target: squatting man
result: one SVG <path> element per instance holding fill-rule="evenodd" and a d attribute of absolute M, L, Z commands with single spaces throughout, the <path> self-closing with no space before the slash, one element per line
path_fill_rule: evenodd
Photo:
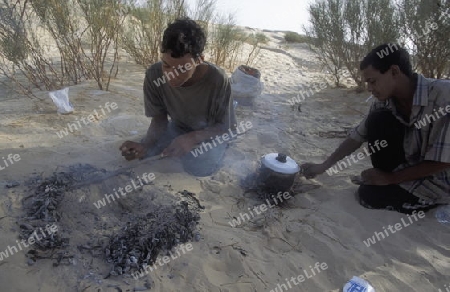
<path fill-rule="evenodd" d="M 176 157 L 180 157 L 184 170 L 188 173 L 195 176 L 209 176 L 220 168 L 228 143 L 221 144 L 200 156 L 195 157 L 190 151 L 211 137 L 225 133 L 230 129 L 235 130 L 236 120 L 234 111 L 230 80 L 224 70 L 211 63 L 205 61 L 203 52 L 205 47 L 206 39 L 203 29 L 194 21 L 186 18 L 176 20 L 168 26 L 163 35 L 161 50 L 161 61 L 150 66 L 146 72 L 144 82 L 144 103 L 146 116 L 152 118 L 147 134 L 140 142 L 125 141 L 120 148 L 122 154 L 127 160 L 142 159 L 146 157 L 158 155 Z M 153 82 L 157 80 L 162 82 Z"/>
<path fill-rule="evenodd" d="M 356 195 L 360 204 L 367 208 L 393 210 L 409 214 L 415 210 L 427 211 L 441 204 L 450 204 L 450 116 L 434 120 L 419 129 L 413 125 L 432 113 L 436 109 L 450 105 L 450 81 L 426 78 L 422 75 L 413 72 L 408 51 L 396 44 L 382 44 L 371 51 L 360 63 L 360 69 L 371 93 L 375 100 L 372 104 L 368 115 L 357 127 L 352 130 L 348 138 L 322 164 L 307 163 L 302 166 L 304 175 L 308 178 L 312 178 L 322 173 L 339 161 L 354 152 L 365 142 L 372 143 L 376 140 L 386 140 L 389 146 L 371 155 L 373 168 L 365 170 L 361 173 L 361 184 Z M 378 53 L 394 47 L 389 54 L 381 58 Z"/>

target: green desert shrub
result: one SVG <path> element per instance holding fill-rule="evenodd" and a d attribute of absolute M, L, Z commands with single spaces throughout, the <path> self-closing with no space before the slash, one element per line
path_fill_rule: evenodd
<path fill-rule="evenodd" d="M 290 32 L 286 32 L 284 37 L 286 42 L 295 43 L 306 43 L 308 39 L 307 37 L 299 34 L 298 33 L 289 31 Z"/>

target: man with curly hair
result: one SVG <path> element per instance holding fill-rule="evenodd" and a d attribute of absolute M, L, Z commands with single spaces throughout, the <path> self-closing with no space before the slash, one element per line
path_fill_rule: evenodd
<path fill-rule="evenodd" d="M 146 116 L 152 117 L 151 123 L 146 135 L 140 143 L 127 141 L 120 147 L 123 156 L 128 160 L 139 159 L 160 154 L 164 156 L 180 157 L 186 172 L 196 176 L 209 176 L 219 168 L 228 143 L 212 144 L 210 139 L 217 137 L 235 129 L 236 122 L 229 78 L 223 70 L 208 62 L 204 61 L 203 53 L 206 41 L 205 33 L 195 21 L 186 18 L 176 20 L 168 26 L 164 33 L 161 48 L 161 61 L 150 66 L 146 72 L 144 84 L 144 103 Z M 199 143 L 204 145 L 204 152 L 200 153 L 192 151 Z"/>

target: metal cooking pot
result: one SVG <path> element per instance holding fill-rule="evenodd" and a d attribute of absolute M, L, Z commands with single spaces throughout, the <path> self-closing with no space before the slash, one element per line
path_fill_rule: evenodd
<path fill-rule="evenodd" d="M 296 175 L 300 170 L 299 165 L 292 159 L 284 154 L 280 153 L 271 153 L 262 157 L 258 177 L 258 184 L 262 186 L 266 190 L 269 192 L 286 192 L 290 190 L 293 185 Z"/>

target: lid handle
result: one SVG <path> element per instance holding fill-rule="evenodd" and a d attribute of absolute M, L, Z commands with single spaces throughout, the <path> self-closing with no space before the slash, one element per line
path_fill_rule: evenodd
<path fill-rule="evenodd" d="M 276 156 L 276 160 L 282 163 L 286 163 L 287 161 L 287 156 L 284 154 L 279 153 L 277 157 Z"/>

